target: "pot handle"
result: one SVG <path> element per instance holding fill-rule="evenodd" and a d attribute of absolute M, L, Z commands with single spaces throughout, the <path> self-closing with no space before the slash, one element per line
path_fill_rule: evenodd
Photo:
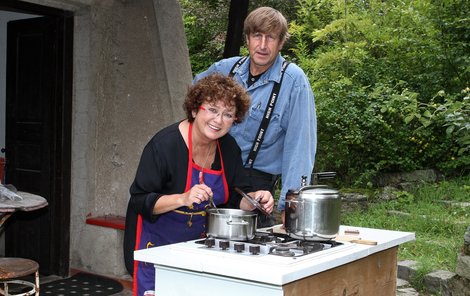
<path fill-rule="evenodd" d="M 227 225 L 246 225 L 250 224 L 248 222 L 243 220 L 238 222 L 235 222 L 231 220 L 227 220 L 229 221 L 226 221 Z"/>

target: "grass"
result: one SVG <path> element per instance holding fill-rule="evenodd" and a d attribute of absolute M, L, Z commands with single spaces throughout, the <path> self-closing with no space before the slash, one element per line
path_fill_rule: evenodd
<path fill-rule="evenodd" d="M 376 194 L 372 194 L 365 208 L 351 210 L 343 214 L 341 224 L 410 232 L 415 232 L 416 240 L 399 246 L 398 260 L 415 260 L 418 264 L 418 274 L 413 283 L 416 288 L 422 289 L 424 275 L 435 270 L 446 270 L 455 272 L 457 257 L 463 246 L 465 230 L 470 226 L 470 206 L 464 207 L 456 203 L 463 202 L 470 203 L 470 176 L 466 176 L 433 184 L 421 184 L 407 191 L 398 191 L 396 200 L 379 200 Z"/>

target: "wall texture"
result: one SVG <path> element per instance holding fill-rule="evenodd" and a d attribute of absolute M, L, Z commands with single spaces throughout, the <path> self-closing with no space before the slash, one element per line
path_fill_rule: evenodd
<path fill-rule="evenodd" d="M 72 135 L 71 248 L 71 267 L 108 275 L 121 276 L 126 274 L 122 257 L 122 231 L 85 224 L 86 217 L 106 214 L 125 215 L 128 198 L 128 190 L 133 178 L 143 147 L 156 132 L 165 126 L 183 118 L 182 104 L 187 87 L 191 82 L 191 70 L 179 3 L 175 0 L 28 0 L 29 2 L 73 11 L 75 16 L 74 41 L 74 82 Z"/>

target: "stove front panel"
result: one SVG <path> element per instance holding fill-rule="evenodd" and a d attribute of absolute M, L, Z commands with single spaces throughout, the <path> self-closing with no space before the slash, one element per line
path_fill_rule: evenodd
<path fill-rule="evenodd" d="M 246 296 L 250 295 L 269 296 L 283 296 L 284 294 L 282 286 L 262 283 L 252 280 L 243 280 L 224 276 L 177 269 L 170 267 L 159 266 L 156 269 L 156 295 L 173 296 L 189 295 L 194 296 L 220 295 L 227 296 Z M 222 264 L 220 268 L 224 268 Z"/>
<path fill-rule="evenodd" d="M 283 238 L 272 236 L 262 238 L 262 236 L 256 235 L 254 239 L 247 241 L 232 241 L 224 239 L 219 239 L 211 237 L 195 241 L 196 244 L 205 245 L 208 250 L 250 256 L 266 255 L 288 257 L 298 257 L 308 255 L 313 253 L 320 252 L 343 245 L 344 243 L 333 241 L 317 242 L 292 239 L 287 240 Z"/>

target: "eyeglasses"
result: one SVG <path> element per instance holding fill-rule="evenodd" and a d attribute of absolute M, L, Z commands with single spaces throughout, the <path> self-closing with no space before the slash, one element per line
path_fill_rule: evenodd
<path fill-rule="evenodd" d="M 236 118 L 234 114 L 232 113 L 222 112 L 217 109 L 217 108 L 209 106 L 210 107 L 199 106 L 199 109 L 206 111 L 208 114 L 214 118 L 216 118 L 220 115 L 223 120 L 227 122 L 233 122 Z"/>
<path fill-rule="evenodd" d="M 259 32 L 255 32 L 255 33 L 250 34 L 250 37 L 255 40 L 258 41 L 262 41 L 264 38 L 266 42 L 274 42 L 278 40 L 278 36 L 270 34 L 264 34 Z"/>

